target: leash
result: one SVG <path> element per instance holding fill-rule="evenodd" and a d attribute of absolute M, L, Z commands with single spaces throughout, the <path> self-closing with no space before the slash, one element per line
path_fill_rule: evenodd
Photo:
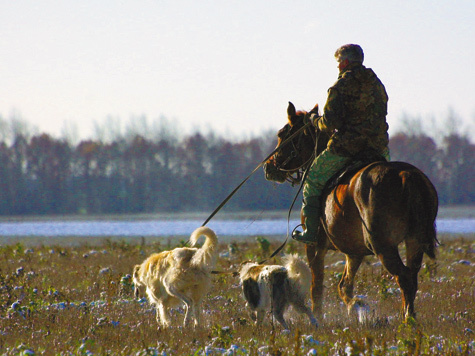
<path fill-rule="evenodd" d="M 203 223 L 202 226 L 206 226 L 206 225 L 221 209 L 231 198 L 250 178 L 257 170 L 263 166 L 265 162 L 266 162 L 277 152 L 284 146 L 290 142 L 296 135 L 302 131 L 308 126 L 312 125 L 312 123 L 308 122 L 299 129 L 289 137 L 277 147 L 259 164 L 256 167 L 233 191 L 227 196 Z"/>
<path fill-rule="evenodd" d="M 290 218 L 291 212 L 296 201 L 303 187 L 303 185 L 308 174 L 310 169 L 310 165 L 305 171 L 305 172 L 298 190 L 295 196 L 289 209 L 287 219 L 287 235 L 285 241 L 267 258 L 257 263 L 260 265 L 263 264 L 269 260 L 270 259 L 274 257 L 284 248 L 288 241 L 289 237 L 289 232 Z M 299 224 L 296 228 L 301 225 L 303 224 Z M 292 234 L 295 229 L 295 227 L 292 232 Z"/>
<path fill-rule="evenodd" d="M 267 258 L 257 263 L 260 265 L 263 264 L 274 257 L 284 248 L 288 241 L 289 237 L 289 233 L 290 217 L 292 210 L 297 198 L 301 191 L 306 178 L 310 169 L 310 165 L 306 170 L 297 193 L 296 194 L 289 209 L 287 219 L 288 224 L 287 227 L 287 235 L 285 241 Z M 235 277 L 239 275 L 239 272 L 235 271 L 220 271 L 214 270 L 209 273 L 214 274 L 229 274 Z M 297 226 L 297 227 L 301 225 L 301 224 Z"/>
<path fill-rule="evenodd" d="M 230 274 L 234 277 L 238 276 L 239 274 L 239 272 L 235 271 L 221 271 L 213 270 L 209 273 L 214 274 Z"/>
<path fill-rule="evenodd" d="M 259 264 L 263 264 L 275 256 L 284 248 L 288 241 L 289 237 L 289 233 L 290 217 L 292 209 L 295 203 L 298 196 L 303 188 L 304 183 L 309 173 L 311 167 L 311 163 L 305 171 L 302 178 L 298 191 L 295 196 L 289 209 L 287 220 L 288 223 L 287 228 L 287 235 L 285 240 L 271 255 L 271 256 L 266 259 L 262 260 Z M 316 155 L 316 151 L 315 151 L 307 162 L 313 161 Z M 318 143 L 318 134 L 315 138 L 315 149 L 316 150 Z M 300 226 L 303 224 L 298 224 L 292 231 L 292 233 Z M 306 124 L 303 126 L 305 127 L 312 123 L 310 122 Z"/>
<path fill-rule="evenodd" d="M 210 215 L 204 222 L 201 226 L 205 226 L 221 209 L 242 186 L 246 183 L 255 172 L 262 167 L 264 163 L 268 161 L 271 157 L 283 147 L 287 144 L 298 134 L 309 126 L 314 124 L 310 121 L 305 124 L 299 129 L 291 135 L 277 147 L 262 161 L 258 164 L 250 174 L 227 196 Z M 287 219 L 288 223 L 287 230 L 287 235 L 285 240 L 271 255 L 271 256 L 257 263 L 260 265 L 265 263 L 270 259 L 274 257 L 284 248 L 288 241 L 289 237 L 289 233 L 290 217 L 292 209 L 295 203 L 297 198 L 301 191 L 306 178 L 310 169 L 310 165 L 305 171 L 305 172 L 298 191 L 295 196 L 289 209 Z M 230 274 L 235 277 L 240 273 L 233 271 L 211 271 L 212 274 Z"/>

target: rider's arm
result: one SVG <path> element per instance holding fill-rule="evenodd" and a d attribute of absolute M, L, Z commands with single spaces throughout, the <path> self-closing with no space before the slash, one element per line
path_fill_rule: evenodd
<path fill-rule="evenodd" d="M 344 113 L 344 106 L 341 97 L 338 92 L 337 88 L 331 87 L 328 91 L 328 96 L 327 101 L 324 108 L 324 112 L 323 116 L 319 118 L 317 122 L 314 121 L 315 127 L 317 124 L 319 129 L 323 131 L 333 131 L 336 129 L 340 129 L 343 123 Z"/>

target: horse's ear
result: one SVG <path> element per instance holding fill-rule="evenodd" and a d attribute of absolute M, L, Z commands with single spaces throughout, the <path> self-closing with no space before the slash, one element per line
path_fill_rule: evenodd
<path fill-rule="evenodd" d="M 309 113 L 311 114 L 315 114 L 319 115 L 319 107 L 318 102 L 314 107 Z"/>
<path fill-rule="evenodd" d="M 290 120 L 291 117 L 294 117 L 296 114 L 296 110 L 294 104 L 291 102 L 290 101 L 287 109 L 287 113 Z"/>
<path fill-rule="evenodd" d="M 295 119 L 296 115 L 296 110 L 294 105 L 292 104 L 294 103 L 289 102 L 288 108 L 287 111 L 288 117 L 288 121 L 291 127 L 292 125 L 293 127 L 293 120 Z"/>

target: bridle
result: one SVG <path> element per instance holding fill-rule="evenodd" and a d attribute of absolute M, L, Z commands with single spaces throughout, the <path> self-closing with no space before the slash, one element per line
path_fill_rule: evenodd
<path fill-rule="evenodd" d="M 315 157 L 315 149 L 306 161 L 302 162 L 299 166 L 290 169 L 285 167 L 290 161 L 299 156 L 303 146 L 304 142 L 305 135 L 310 135 L 316 148 L 317 136 L 315 130 L 309 129 L 311 130 L 301 130 L 296 140 L 290 140 L 291 148 L 290 154 L 285 159 L 283 162 L 278 162 L 276 158 L 277 151 L 273 157 L 273 161 L 276 169 L 282 172 L 285 172 L 287 176 L 285 180 L 293 185 L 300 184 L 305 171 L 313 161 Z M 286 124 L 285 136 L 281 138 L 281 142 L 286 141 L 293 133 L 293 128 L 297 127 L 294 125 Z"/>

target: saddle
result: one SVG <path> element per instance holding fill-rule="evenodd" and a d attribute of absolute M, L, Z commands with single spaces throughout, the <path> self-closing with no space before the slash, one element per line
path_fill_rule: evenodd
<path fill-rule="evenodd" d="M 360 152 L 353 157 L 348 165 L 338 172 L 327 182 L 325 186 L 324 191 L 329 191 L 338 185 L 342 181 L 348 177 L 353 175 L 362 168 L 374 162 L 387 161 L 381 154 L 374 150 L 369 149 Z"/>
<path fill-rule="evenodd" d="M 374 162 L 386 162 L 387 160 L 380 154 L 377 151 L 369 149 L 361 152 L 354 156 L 351 160 L 349 164 L 338 172 L 331 178 L 327 182 L 323 190 L 323 193 L 320 198 L 320 203 L 322 207 L 319 212 L 319 220 L 323 215 L 324 210 L 325 212 L 325 206 L 326 198 L 333 188 L 340 184 L 344 180 L 353 175 L 362 168 Z M 324 226 L 320 223 L 318 227 L 319 232 L 316 237 L 321 236 L 320 229 Z M 325 243 L 320 239 L 317 243 L 317 245 L 321 245 Z M 330 249 L 336 249 L 330 242 Z"/>

